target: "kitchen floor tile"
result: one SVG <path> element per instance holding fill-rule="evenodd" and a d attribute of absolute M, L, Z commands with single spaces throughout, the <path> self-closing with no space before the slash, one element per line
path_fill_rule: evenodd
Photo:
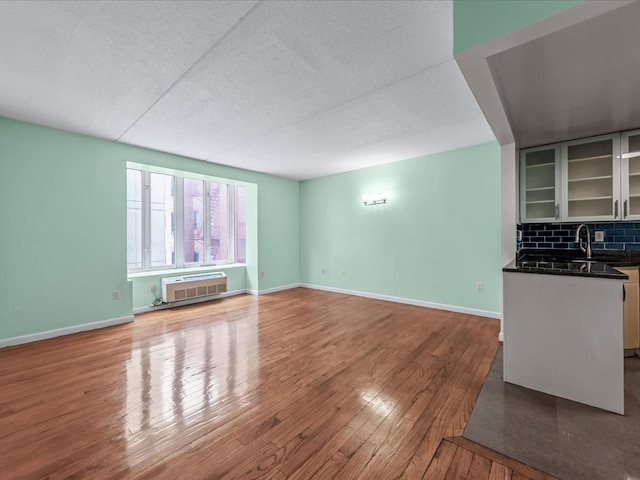
<path fill-rule="evenodd" d="M 497 353 L 464 432 L 464 437 L 562 479 L 571 480 L 627 480 L 631 478 L 640 478 L 640 358 L 631 357 L 625 359 L 625 416 L 619 415 L 503 382 L 502 377 L 502 346 Z"/>

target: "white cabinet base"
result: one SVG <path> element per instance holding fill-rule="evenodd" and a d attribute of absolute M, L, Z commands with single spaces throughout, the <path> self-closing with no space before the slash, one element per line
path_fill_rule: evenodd
<path fill-rule="evenodd" d="M 504 324 L 504 381 L 620 414 L 624 414 L 623 313 L 623 280 L 575 276 L 548 275 L 512 272 L 503 272 Z"/>

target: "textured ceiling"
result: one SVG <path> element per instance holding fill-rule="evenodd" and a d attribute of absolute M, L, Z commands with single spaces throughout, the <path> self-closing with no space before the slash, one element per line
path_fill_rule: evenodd
<path fill-rule="evenodd" d="M 305 179 L 490 141 L 495 139 L 452 57 L 452 6 L 450 1 L 244 1 L 210 2 L 131 1 L 105 2 L 0 2 L 0 115 L 126 143 L 296 179 Z"/>

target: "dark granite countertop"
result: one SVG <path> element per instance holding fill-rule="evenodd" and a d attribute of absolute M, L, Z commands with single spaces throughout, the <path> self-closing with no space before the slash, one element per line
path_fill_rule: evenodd
<path fill-rule="evenodd" d="M 523 259 L 516 259 L 504 267 L 502 271 L 513 272 L 575 276 L 620 279 L 628 279 L 627 275 L 617 270 L 608 264 L 600 262 L 584 262 L 565 260 L 552 261 Z"/>
<path fill-rule="evenodd" d="M 502 269 L 505 271 L 544 274 L 579 276 L 619 279 L 628 279 L 627 275 L 619 271 L 614 267 L 631 267 L 640 265 L 640 252 L 614 251 L 594 251 L 590 262 L 586 262 L 585 254 L 576 249 L 571 250 L 545 249 L 522 249 L 516 259 Z"/>

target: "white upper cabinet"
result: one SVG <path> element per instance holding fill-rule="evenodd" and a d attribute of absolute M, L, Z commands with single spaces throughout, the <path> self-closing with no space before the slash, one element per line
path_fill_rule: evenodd
<path fill-rule="evenodd" d="M 563 180 L 561 218 L 566 222 L 620 220 L 623 216 L 620 183 L 621 183 L 620 140 L 620 134 L 613 134 L 562 143 L 562 176 Z"/>
<path fill-rule="evenodd" d="M 640 219 L 640 130 L 626 132 L 621 135 L 621 158 L 622 180 L 622 199 L 623 203 L 622 218 L 636 220 Z"/>
<path fill-rule="evenodd" d="M 640 220 L 640 130 L 606 135 L 521 150 L 520 155 L 520 222 L 578 222 Z"/>
<path fill-rule="evenodd" d="M 560 211 L 560 193 L 561 189 L 560 178 L 560 148 L 558 144 L 549 146 L 533 148 L 522 151 L 520 157 L 520 214 L 522 222 L 551 222 L 559 220 Z"/>

